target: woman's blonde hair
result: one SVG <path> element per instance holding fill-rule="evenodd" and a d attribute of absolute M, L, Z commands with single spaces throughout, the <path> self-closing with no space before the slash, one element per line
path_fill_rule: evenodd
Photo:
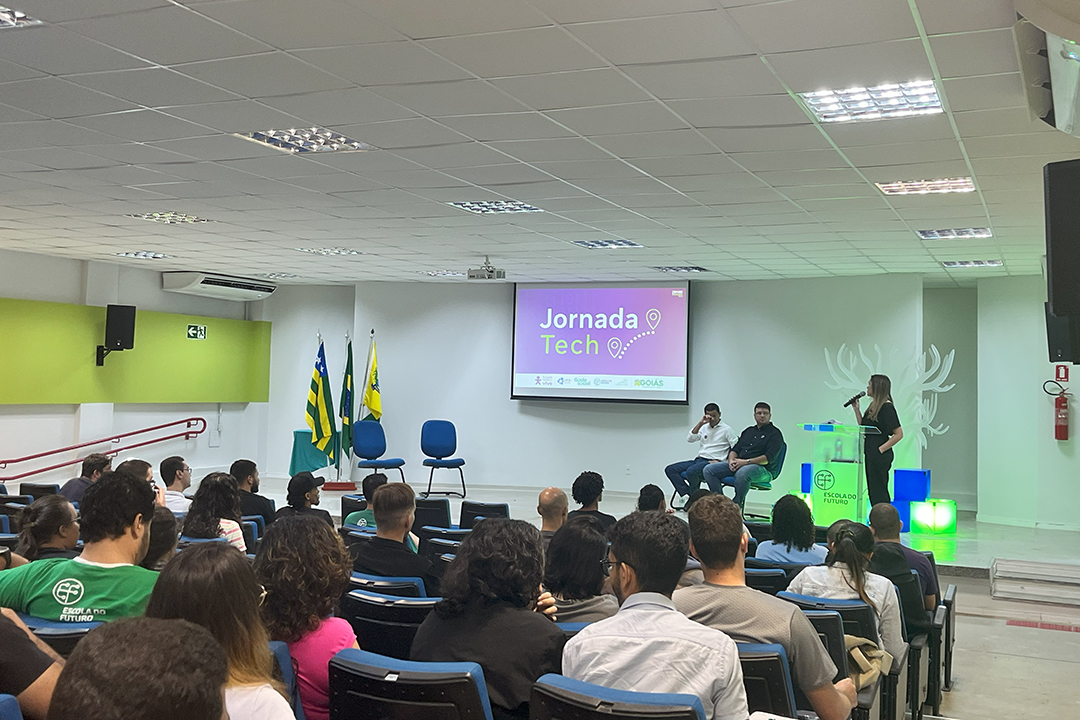
<path fill-rule="evenodd" d="M 875 374 L 870 377 L 869 383 L 870 395 L 872 400 L 863 416 L 870 420 L 876 420 L 879 412 L 882 406 L 885 402 L 893 402 L 891 395 L 891 381 L 888 376 L 880 374 Z"/>

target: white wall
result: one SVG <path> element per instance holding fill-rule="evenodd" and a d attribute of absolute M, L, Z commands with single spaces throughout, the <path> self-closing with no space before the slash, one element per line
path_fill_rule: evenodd
<path fill-rule="evenodd" d="M 1080 443 L 1075 398 L 1072 407 L 1070 441 L 1061 442 L 1053 439 L 1053 398 L 1043 392 L 1041 383 L 1054 377 L 1053 366 L 1048 359 L 1044 312 L 1045 284 L 1041 277 L 984 279 L 978 282 L 978 370 L 980 385 L 978 408 L 978 520 L 1026 526 L 1080 529 Z"/>

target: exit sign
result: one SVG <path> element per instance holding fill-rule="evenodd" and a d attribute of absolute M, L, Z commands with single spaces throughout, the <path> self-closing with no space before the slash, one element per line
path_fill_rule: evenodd
<path fill-rule="evenodd" d="M 206 339 L 206 333 L 207 329 L 205 325 L 199 325 L 189 324 L 187 327 L 187 339 L 204 340 Z"/>

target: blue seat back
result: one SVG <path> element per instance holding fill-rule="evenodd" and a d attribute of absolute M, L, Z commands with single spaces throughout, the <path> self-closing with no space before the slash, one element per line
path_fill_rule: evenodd
<path fill-rule="evenodd" d="M 23 720 L 21 710 L 15 697 L 7 694 L 0 694 L 0 720 Z"/>
<path fill-rule="evenodd" d="M 783 646 L 776 644 L 749 644 L 739 643 L 738 648 L 749 713 L 761 712 L 793 718 L 797 715 L 788 660 Z"/>
<path fill-rule="evenodd" d="M 783 569 L 777 568 L 770 569 L 746 568 L 744 572 L 746 583 L 749 587 L 774 595 L 786 589 L 789 583 L 789 578 Z"/>
<path fill-rule="evenodd" d="M 419 538 L 418 554 L 429 558 L 442 552 L 449 551 L 445 546 L 433 546 L 431 542 L 434 539 L 442 539 L 460 543 L 472 530 L 462 529 L 425 526 L 418 529 L 416 533 Z"/>
<path fill-rule="evenodd" d="M 35 617 L 22 613 L 16 613 L 19 617 L 34 634 L 38 638 L 47 644 L 56 652 L 62 656 L 67 657 L 74 648 L 76 644 L 92 630 L 102 624 L 101 622 L 61 622 Z"/>
<path fill-rule="evenodd" d="M 400 597 L 427 597 L 422 579 L 418 577 L 394 576 L 380 576 L 356 572 L 352 572 L 350 580 L 351 589 L 359 589 L 369 592 Z"/>
<path fill-rule="evenodd" d="M 368 505 L 366 498 L 361 494 L 346 494 L 341 497 L 341 517 L 343 522 L 348 516 L 354 512 L 361 511 L 367 509 Z"/>
<path fill-rule="evenodd" d="M 350 648 L 341 651 L 329 661 L 330 718 L 372 717 L 393 720 L 418 717 L 427 720 L 492 720 L 492 713 L 482 669 L 478 664 L 470 662 L 440 663 L 425 663 L 392 658 L 361 650 Z"/>
<path fill-rule="evenodd" d="M 379 458 L 386 452 L 386 442 L 384 429 L 379 422 L 372 420 L 363 420 L 353 424 L 353 449 L 356 456 L 363 459 L 372 460 Z"/>
<path fill-rule="evenodd" d="M 833 610 L 839 613 L 843 622 L 845 634 L 863 638 L 876 642 L 878 638 L 877 624 L 873 609 L 868 605 L 860 600 L 827 599 L 793 593 L 785 591 L 777 594 L 779 598 L 792 602 L 805 610 Z"/>
<path fill-rule="evenodd" d="M 569 637 L 573 637 L 591 623 L 585 622 L 560 622 L 556 625 Z"/>
<path fill-rule="evenodd" d="M 255 524 L 256 528 L 256 539 L 261 538 L 265 532 L 265 520 L 262 515 L 245 515 L 240 518 L 244 522 L 251 522 Z"/>
<path fill-rule="evenodd" d="M 847 653 L 844 638 L 844 630 L 843 621 L 839 613 L 833 610 L 809 610 L 803 609 L 802 611 L 814 627 L 825 648 L 837 669 L 837 674 L 832 681 L 836 682 L 848 676 L 847 667 Z"/>
<path fill-rule="evenodd" d="M 419 529 L 426 526 L 447 528 L 451 526 L 449 501 L 445 498 L 434 499 L 417 497 L 412 531 L 417 534 Z"/>
<path fill-rule="evenodd" d="M 0 533 L 9 534 L 10 532 L 10 523 L 7 515 L 0 515 Z"/>
<path fill-rule="evenodd" d="M 440 459 L 448 457 L 454 454 L 456 450 L 456 429 L 452 422 L 444 420 L 428 420 L 422 424 L 421 439 L 421 451 L 429 457 Z"/>
<path fill-rule="evenodd" d="M 705 720 L 704 706 L 696 695 L 685 694 L 639 692 L 613 689 L 554 674 L 544 674 L 533 686 L 530 701 L 530 720 L 561 720 L 565 718 L 578 720 Z"/>
<path fill-rule="evenodd" d="M 270 641 L 269 647 L 280 670 L 287 697 L 293 710 L 296 720 L 305 720 L 305 716 L 300 699 L 295 669 L 286 643 L 281 641 Z"/>
<path fill-rule="evenodd" d="M 56 484 L 39 484 L 22 482 L 19 486 L 19 490 L 20 494 L 30 496 L 35 500 L 47 495 L 59 493 L 60 486 Z"/>
<path fill-rule="evenodd" d="M 360 646 L 386 656 L 407 660 L 417 629 L 441 598 L 412 598 L 387 596 L 353 589 L 341 598 L 341 617 L 349 622 L 357 637 Z"/>
<path fill-rule="evenodd" d="M 780 569 L 784 571 L 787 576 L 789 581 L 805 569 L 808 565 L 797 563 L 780 563 L 761 559 L 754 557 L 747 557 L 745 560 L 745 569 Z"/>
<path fill-rule="evenodd" d="M 509 506 L 505 503 L 491 503 L 475 502 L 463 500 L 461 506 L 458 526 L 463 529 L 472 528 L 478 518 L 510 518 Z"/>
<path fill-rule="evenodd" d="M 767 467 L 774 480 L 778 477 L 781 472 L 786 456 L 787 446 L 786 442 L 783 443 L 775 461 L 775 463 L 769 463 Z"/>

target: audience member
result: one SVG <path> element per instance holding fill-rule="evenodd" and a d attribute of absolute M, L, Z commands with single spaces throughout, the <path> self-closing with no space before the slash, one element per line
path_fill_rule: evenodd
<path fill-rule="evenodd" d="M 745 429 L 729 453 L 727 461 L 708 464 L 703 471 L 705 481 L 713 491 L 720 492 L 721 485 L 732 485 L 735 490 L 735 501 L 742 509 L 751 484 L 771 482 L 772 476 L 768 467 L 776 463 L 784 442 L 781 431 L 771 423 L 771 408 L 768 403 L 758 402 L 754 409 L 755 424 Z"/>
<path fill-rule="evenodd" d="M 667 512 L 667 510 L 664 493 L 659 487 L 653 484 L 647 484 L 640 489 L 636 507 L 637 511 L 652 511 Z"/>
<path fill-rule="evenodd" d="M 367 526 L 376 527 L 376 522 L 373 507 L 373 498 L 377 489 L 388 482 L 387 476 L 382 473 L 371 473 L 363 478 L 361 482 L 362 493 L 368 506 L 363 510 L 353 512 L 343 519 L 343 524 L 348 525 Z"/>
<path fill-rule="evenodd" d="M 150 570 L 159 571 L 175 556 L 179 535 L 179 524 L 175 515 L 167 507 L 155 506 L 152 524 L 150 530 L 150 538 L 146 554 L 139 565 Z"/>
<path fill-rule="evenodd" d="M 689 536 L 687 524 L 671 515 L 652 512 L 636 512 L 621 519 L 609 532 L 611 543 L 609 558 L 612 586 L 622 605 L 616 616 L 590 624 L 567 642 L 563 657 L 563 675 L 614 689 L 654 692 L 695 694 L 701 699 L 707 720 L 747 720 L 748 712 L 741 667 L 735 642 L 722 632 L 691 621 L 677 611 L 671 597 L 686 564 Z"/>
<path fill-rule="evenodd" d="M 682 510 L 688 512 L 690 507 L 697 501 L 714 493 L 710 490 L 706 488 L 700 488 L 692 493 L 687 500 Z"/>
<path fill-rule="evenodd" d="M 147 606 L 146 617 L 186 620 L 206 628 L 224 648 L 228 663 L 228 677 L 225 693 L 225 703 L 231 720 L 293 720 L 294 715 L 279 683 L 273 679 L 274 661 L 269 649 L 267 633 L 258 614 L 263 592 L 246 557 L 226 543 L 206 543 L 185 550 L 162 571 Z"/>
<path fill-rule="evenodd" d="M 153 485 L 153 469 L 150 463 L 140 459 L 134 458 L 122 462 L 116 469 L 117 472 L 125 473 L 137 478 L 143 479 L 149 484 Z"/>
<path fill-rule="evenodd" d="M 324 481 L 321 477 L 316 477 L 309 472 L 303 471 L 293 476 L 288 483 L 287 496 L 287 506 L 277 511 L 276 518 L 280 518 L 296 516 L 314 516 L 322 519 L 333 527 L 334 523 L 329 512 L 315 508 L 320 502 L 320 488 Z"/>
<path fill-rule="evenodd" d="M 257 550 L 253 568 L 266 593 L 261 608 L 261 615 L 272 639 L 286 641 L 297 670 L 297 679 L 302 706 L 308 720 L 329 720 L 329 690 L 328 661 L 341 649 L 357 646 L 355 634 L 347 621 L 333 615 L 340 597 L 348 585 L 351 572 L 351 559 L 340 537 L 331 525 L 315 516 L 282 517 L 269 526 Z"/>
<path fill-rule="evenodd" d="M 208 630 L 190 622 L 141 617 L 122 620 L 94 629 L 76 646 L 57 682 L 48 716 L 50 720 L 226 720 L 222 690 L 229 674 L 225 652 Z"/>
<path fill-rule="evenodd" d="M 101 453 L 92 453 L 83 460 L 81 470 L 81 476 L 68 481 L 60 488 L 59 493 L 73 503 L 79 503 L 86 489 L 100 478 L 102 474 L 111 470 L 111 458 Z"/>
<path fill-rule="evenodd" d="M 568 512 L 568 501 L 565 492 L 559 488 L 552 486 L 541 491 L 538 500 L 537 512 L 541 516 L 542 522 L 540 531 L 543 545 L 546 552 L 554 535 L 567 521 Z"/>
<path fill-rule="evenodd" d="M 764 541 L 759 544 L 754 557 L 771 562 L 816 565 L 824 563 L 828 552 L 826 547 L 815 544 L 815 526 L 810 508 L 799 496 L 788 494 L 778 500 L 772 509 L 772 540 Z"/>
<path fill-rule="evenodd" d="M 240 524 L 240 495 L 234 478 L 226 473 L 216 472 L 208 475 L 202 479 L 196 491 L 190 508 L 184 520 L 182 533 L 184 537 L 208 539 L 221 537 L 242 552 L 247 552 L 246 544 Z"/>
<path fill-rule="evenodd" d="M 527 718 L 529 700 L 533 683 L 545 673 L 560 673 L 565 634 L 558 626 L 534 610 L 543 573 L 543 551 L 538 529 L 524 521 L 498 518 L 481 521 L 463 541 L 454 560 L 446 570 L 441 585 L 443 598 L 420 626 L 411 649 L 411 659 L 419 661 L 466 661 L 479 663 L 482 668 L 495 719 Z"/>
<path fill-rule="evenodd" d="M 837 670 L 812 624 L 797 606 L 746 586 L 744 564 L 749 538 L 742 521 L 741 511 L 733 501 L 721 495 L 714 494 L 695 503 L 688 516 L 691 538 L 690 550 L 702 563 L 705 579 L 703 584 L 677 590 L 672 597 L 676 608 L 690 619 L 721 631 L 738 642 L 777 644 L 783 646 L 792 667 L 793 681 L 804 692 L 821 720 L 845 720 L 856 703 L 855 685 L 847 677 L 833 685 Z"/>
<path fill-rule="evenodd" d="M 914 569 L 918 574 L 924 598 L 925 609 L 932 610 L 937 606 L 938 584 L 935 571 L 928 557 L 921 553 L 902 544 L 900 537 L 902 522 L 896 508 L 888 503 L 881 503 L 873 506 L 869 514 L 870 529 L 875 539 L 874 553 L 869 566 L 871 571 L 888 578 L 905 575 Z"/>
<path fill-rule="evenodd" d="M 583 471 L 575 480 L 572 487 L 572 496 L 582 507 L 569 513 L 567 517 L 574 517 L 580 515 L 592 516 L 598 518 L 602 523 L 606 531 L 616 523 L 617 518 L 599 511 L 598 505 L 602 498 L 604 484 L 602 476 L 598 473 L 590 471 Z"/>
<path fill-rule="evenodd" d="M 9 546 L 0 546 L 0 571 L 25 565 L 29 562 L 27 559 L 13 552 Z"/>
<path fill-rule="evenodd" d="M 64 662 L 55 652 L 33 634 L 12 610 L 4 608 L 0 617 L 0 694 L 14 695 L 23 716 L 29 720 L 45 720 L 53 693 Z"/>
<path fill-rule="evenodd" d="M 721 421 L 721 410 L 717 403 L 705 404 L 703 416 L 688 433 L 687 443 L 700 443 L 699 451 L 693 460 L 677 462 L 667 466 L 664 471 L 679 496 L 688 497 L 699 488 L 704 480 L 703 469 L 711 463 L 726 461 L 732 447 L 737 441 L 739 436 L 731 427 Z"/>
<path fill-rule="evenodd" d="M 241 516 L 253 516 L 258 515 L 263 517 L 265 527 L 275 520 L 275 507 L 272 500 L 257 494 L 260 486 L 260 479 L 256 464 L 249 460 L 242 459 L 233 462 L 228 473 L 236 480 L 240 494 L 240 506 Z"/>
<path fill-rule="evenodd" d="M 81 533 L 85 544 L 81 556 L 71 559 L 41 560 L 0 573 L 0 605 L 41 618 L 59 621 L 107 621 L 141 614 L 157 577 L 156 573 L 137 566 L 146 554 L 154 508 L 154 490 L 144 481 L 117 470 L 104 475 L 85 492 L 81 505 Z"/>
<path fill-rule="evenodd" d="M 75 549 L 79 540 L 80 528 L 75 509 L 67 498 L 58 494 L 48 494 L 40 497 L 22 511 L 17 552 L 29 561 L 56 558 L 74 558 L 79 554 Z"/>
<path fill-rule="evenodd" d="M 867 570 L 874 551 L 874 538 L 868 527 L 851 521 L 847 521 L 836 529 L 835 540 L 829 547 L 830 555 L 825 565 L 806 567 L 789 584 L 788 591 L 795 593 L 830 599 L 850 599 L 861 600 L 873 608 L 878 622 L 879 638 L 867 638 L 876 642 L 896 659 L 903 658 L 906 648 L 902 635 L 899 603 L 892 581 Z"/>
<path fill-rule="evenodd" d="M 160 475 L 165 488 L 164 494 L 166 507 L 175 513 L 187 513 L 192 501 L 186 497 L 183 493 L 191 487 L 191 477 L 192 469 L 181 456 L 171 456 L 162 461 L 159 466 Z"/>
<path fill-rule="evenodd" d="M 438 577 L 433 573 L 432 561 L 415 553 L 405 544 L 415 518 L 415 497 L 413 489 L 404 482 L 380 485 L 370 498 L 369 503 L 373 508 L 376 531 L 376 536 L 360 543 L 354 550 L 353 571 L 382 576 L 420 577 L 423 581 L 427 597 L 437 597 L 439 593 Z"/>
<path fill-rule="evenodd" d="M 618 611 L 619 603 L 613 595 L 605 594 L 607 542 L 602 524 L 595 517 L 579 516 L 569 520 L 552 538 L 547 550 L 544 578 L 544 587 L 556 600 L 558 618 L 560 622 L 592 622 L 610 617 Z"/>

